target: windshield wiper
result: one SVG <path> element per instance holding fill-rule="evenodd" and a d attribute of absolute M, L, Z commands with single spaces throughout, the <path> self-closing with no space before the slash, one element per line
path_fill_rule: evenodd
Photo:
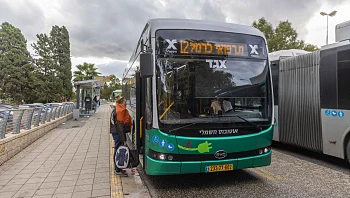
<path fill-rule="evenodd" d="M 251 122 L 240 116 L 219 116 L 222 117 L 237 117 L 241 119 L 247 123 L 254 127 L 260 131 L 262 130 L 262 128 L 258 123 L 258 125 L 252 122 Z"/>
<path fill-rule="evenodd" d="M 169 130 L 169 133 L 173 133 L 171 132 L 176 131 L 180 129 L 186 128 L 193 125 L 198 124 L 199 123 L 192 123 L 187 125 L 186 125 L 173 129 Z"/>
<path fill-rule="evenodd" d="M 231 117 L 237 117 L 241 119 L 252 126 L 256 128 L 257 130 L 261 131 L 262 129 L 262 128 L 258 123 L 258 125 L 252 122 L 251 122 L 240 116 L 208 116 L 204 117 L 201 118 L 214 118 Z M 202 123 L 199 122 L 194 122 L 196 123 L 192 123 L 187 125 L 181 126 L 177 128 L 169 130 L 168 132 L 171 133 L 180 129 L 186 128 L 193 125 L 200 124 Z"/>
<path fill-rule="evenodd" d="M 252 126 L 261 131 L 262 129 L 262 128 L 258 123 L 258 125 L 252 122 L 251 122 L 240 116 L 234 115 L 230 116 L 226 116 L 223 115 L 219 116 L 206 116 L 201 118 L 216 118 L 231 117 L 237 117 L 241 119 Z M 188 125 L 188 126 L 190 126 L 198 123 L 193 123 Z M 183 127 L 187 127 L 187 125 L 185 126 Z"/>

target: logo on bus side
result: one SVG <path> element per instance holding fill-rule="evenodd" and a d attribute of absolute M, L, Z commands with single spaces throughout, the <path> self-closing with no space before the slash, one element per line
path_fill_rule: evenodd
<path fill-rule="evenodd" d="M 219 159 L 223 159 L 226 158 L 227 154 L 227 152 L 223 150 L 220 150 L 218 151 L 214 154 L 215 158 Z"/>
<path fill-rule="evenodd" d="M 339 111 L 333 110 L 332 111 L 327 109 L 326 111 L 325 109 L 325 115 L 328 116 L 332 115 L 333 117 L 337 117 L 337 116 L 341 118 L 343 118 L 345 114 L 344 113 L 343 111 Z"/>
<path fill-rule="evenodd" d="M 168 47 L 165 49 L 169 51 L 171 50 L 175 50 L 176 53 L 177 51 L 177 49 L 175 45 L 177 43 L 176 39 L 170 40 L 171 39 L 166 39 L 164 40 L 168 43 Z"/>
<path fill-rule="evenodd" d="M 331 111 L 327 109 L 326 111 L 325 109 L 325 115 L 328 116 L 331 114 Z"/>
<path fill-rule="evenodd" d="M 207 59 L 206 62 L 209 63 L 209 67 L 212 68 L 222 69 L 223 68 L 227 68 L 225 64 L 226 62 L 226 60 L 213 60 Z"/>
<path fill-rule="evenodd" d="M 258 45 L 249 45 L 251 49 L 250 55 L 251 54 L 258 55 L 259 54 L 257 50 L 258 49 Z"/>
<path fill-rule="evenodd" d="M 206 153 L 210 151 L 211 148 L 212 150 L 212 143 L 211 143 L 207 141 L 206 140 L 205 142 L 198 144 L 197 148 L 193 148 L 187 147 L 187 144 L 186 147 L 181 145 L 178 145 L 178 149 L 179 148 L 183 150 L 190 151 L 198 151 L 200 153 Z"/>

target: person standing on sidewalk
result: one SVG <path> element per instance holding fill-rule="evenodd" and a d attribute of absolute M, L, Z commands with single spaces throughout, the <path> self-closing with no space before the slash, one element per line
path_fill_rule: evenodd
<path fill-rule="evenodd" d="M 97 96 L 94 96 L 93 101 L 92 99 L 93 109 L 94 107 L 94 112 L 96 112 L 98 104 Z"/>
<path fill-rule="evenodd" d="M 115 125 L 116 127 L 119 123 L 120 124 L 124 127 L 121 128 L 128 128 L 130 133 L 133 126 L 132 125 L 132 119 L 127 109 L 126 108 L 126 99 L 118 94 L 115 98 L 116 102 L 116 110 L 115 108 L 116 120 Z M 122 144 L 124 140 L 125 142 L 125 135 L 122 131 L 121 135 L 120 133 L 112 133 L 112 134 L 114 141 L 114 160 L 115 174 L 122 176 L 128 176 L 127 172 L 124 170 L 119 169 L 116 165 L 116 160 L 115 162 L 116 156 L 116 151 Z M 121 137 L 122 134 L 124 137 Z"/>

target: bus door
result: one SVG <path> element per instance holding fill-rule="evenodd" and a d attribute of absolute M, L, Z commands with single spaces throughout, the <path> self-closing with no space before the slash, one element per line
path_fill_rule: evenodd
<path fill-rule="evenodd" d="M 136 72 L 136 118 L 135 122 L 136 128 L 136 147 L 139 154 L 143 154 L 144 146 L 144 141 L 145 123 L 144 119 L 145 111 L 145 79 L 140 78 L 140 72 Z"/>

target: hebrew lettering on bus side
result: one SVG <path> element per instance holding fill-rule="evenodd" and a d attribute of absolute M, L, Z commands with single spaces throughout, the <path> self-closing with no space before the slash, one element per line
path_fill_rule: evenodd
<path fill-rule="evenodd" d="M 244 46 L 239 46 L 239 50 L 238 50 L 240 55 L 244 55 Z"/>
<path fill-rule="evenodd" d="M 216 49 L 218 54 L 223 54 L 223 47 L 221 45 L 215 44 Z"/>
<path fill-rule="evenodd" d="M 232 53 L 231 50 L 232 50 L 231 45 L 226 45 L 225 50 L 226 54 L 231 54 Z"/>
<path fill-rule="evenodd" d="M 192 42 L 190 42 L 191 49 L 191 53 L 195 52 L 196 48 L 196 43 Z"/>
<path fill-rule="evenodd" d="M 196 49 L 197 53 L 201 53 L 201 43 L 197 43 L 196 45 Z"/>
<path fill-rule="evenodd" d="M 212 44 L 206 43 L 201 43 L 201 44 L 204 48 L 205 54 L 211 54 L 212 52 Z"/>
<path fill-rule="evenodd" d="M 237 46 L 236 45 L 232 45 L 232 48 L 234 48 L 234 54 L 237 54 Z"/>

